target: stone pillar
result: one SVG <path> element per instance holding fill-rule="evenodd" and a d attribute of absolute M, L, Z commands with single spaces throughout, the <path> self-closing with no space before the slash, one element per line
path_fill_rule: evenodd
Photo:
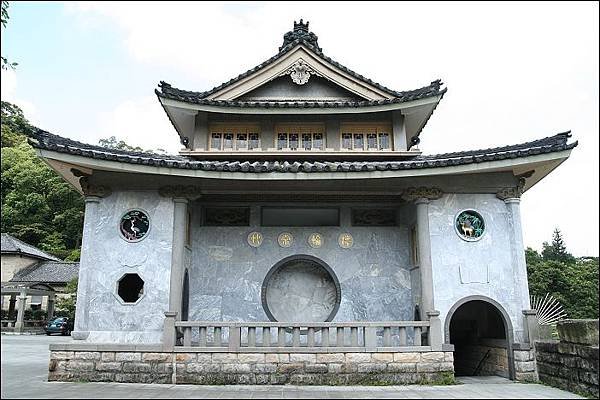
<path fill-rule="evenodd" d="M 25 306 L 27 297 L 26 292 L 25 290 L 22 290 L 19 295 L 18 310 L 17 320 L 15 326 L 15 331 L 18 332 L 23 332 L 24 328 L 24 318 Z"/>
<path fill-rule="evenodd" d="M 520 207 L 520 198 L 525 181 L 522 177 L 516 187 L 502 189 L 496 193 L 497 197 L 505 202 L 509 215 L 509 223 L 512 260 L 515 282 L 520 291 L 522 306 L 523 311 L 531 308 L 529 295 L 524 243 L 523 239 L 521 222 Z"/>
<path fill-rule="evenodd" d="M 182 295 L 183 285 L 184 263 L 185 252 L 186 232 L 188 202 L 187 198 L 179 197 L 173 198 L 174 206 L 173 229 L 172 257 L 170 281 L 169 312 L 177 312 L 177 319 L 181 318 Z"/>
<path fill-rule="evenodd" d="M 524 316 L 524 336 L 523 341 L 526 343 L 530 343 L 532 349 L 536 340 L 539 340 L 539 326 L 536 315 L 537 315 L 537 310 L 523 310 L 522 312 Z"/>
<path fill-rule="evenodd" d="M 85 209 L 83 231 L 81 253 L 78 279 L 77 302 L 75 324 L 71 337 L 75 340 L 85 340 L 89 334 L 89 304 L 88 295 L 90 291 L 91 277 L 98 262 L 91 250 L 95 240 L 94 231 L 99 211 L 98 210 L 101 197 L 89 195 L 85 197 Z"/>
<path fill-rule="evenodd" d="M 175 346 L 176 340 L 176 336 L 175 323 L 177 316 L 178 312 L 170 312 L 168 311 L 163 314 L 165 315 L 163 331 L 163 347 L 165 351 L 173 351 L 173 347 Z"/>
<path fill-rule="evenodd" d="M 53 294 L 49 295 L 48 294 L 47 307 L 47 320 L 50 321 L 53 319 L 55 306 L 55 295 Z"/>
<path fill-rule="evenodd" d="M 418 198 L 415 203 L 417 208 L 417 231 L 418 245 L 417 249 L 419 256 L 419 269 L 421 285 L 421 315 L 424 316 L 430 312 L 434 311 L 434 301 L 431 250 L 429 227 L 429 221 L 428 208 L 429 200 L 426 198 Z"/>
<path fill-rule="evenodd" d="M 393 132 L 393 151 L 407 151 L 408 147 L 406 133 L 405 122 L 405 118 L 400 110 L 396 110 L 392 112 L 392 118 L 393 124 L 392 128 Z"/>
<path fill-rule="evenodd" d="M 421 187 L 417 188 L 408 188 L 403 192 L 402 197 L 405 201 L 411 201 L 416 204 L 417 248 L 419 263 L 419 269 L 421 293 L 421 302 L 420 307 L 421 319 L 428 318 L 428 312 L 435 312 L 434 303 L 433 276 L 431 254 L 431 247 L 429 227 L 429 211 L 428 207 L 430 200 L 438 199 L 442 197 L 443 193 L 440 189 L 436 188 Z"/>
<path fill-rule="evenodd" d="M 11 294 L 10 296 L 8 314 L 8 319 L 11 320 L 14 318 L 15 309 L 16 299 L 16 294 Z"/>

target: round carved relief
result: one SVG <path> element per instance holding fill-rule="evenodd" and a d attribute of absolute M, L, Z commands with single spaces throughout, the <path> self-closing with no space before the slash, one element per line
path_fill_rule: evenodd
<path fill-rule="evenodd" d="M 252 232 L 248 235 L 247 240 L 248 244 L 253 247 L 258 247 L 262 244 L 263 240 L 263 238 L 262 233 L 254 231 L 256 232 Z"/>
<path fill-rule="evenodd" d="M 278 237 L 278 244 L 282 247 L 286 248 L 291 246 L 293 242 L 293 237 L 291 233 L 285 232 L 281 233 Z"/>
<path fill-rule="evenodd" d="M 339 284 L 328 267 L 318 259 L 310 256 L 292 256 L 273 267 L 265 279 L 262 289 L 262 300 L 265 311 L 271 320 L 283 322 L 296 322 L 305 321 L 316 322 L 331 321 L 337 312 L 341 298 Z"/>
<path fill-rule="evenodd" d="M 308 244 L 313 248 L 320 248 L 323 244 L 323 238 L 321 234 L 319 233 L 312 233 L 308 238 Z"/>
<path fill-rule="evenodd" d="M 473 210 L 463 210 L 456 216 L 454 225 L 456 233 L 464 240 L 469 241 L 477 241 L 482 237 L 485 231 L 485 223 L 483 217 L 477 212 Z"/>
<path fill-rule="evenodd" d="M 119 232 L 124 239 L 129 242 L 137 242 L 145 238 L 150 228 L 150 222 L 148 216 L 144 211 L 138 209 L 134 209 L 126 212 L 121 218 L 119 225 Z"/>
<path fill-rule="evenodd" d="M 353 245 L 353 238 L 351 234 L 347 233 L 341 233 L 338 239 L 338 243 L 341 248 L 347 249 L 352 247 Z"/>

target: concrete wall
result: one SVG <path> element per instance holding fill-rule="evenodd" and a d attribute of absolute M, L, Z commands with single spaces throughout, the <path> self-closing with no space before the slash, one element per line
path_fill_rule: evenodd
<path fill-rule="evenodd" d="M 278 261 L 295 254 L 306 254 L 319 258 L 331 267 L 341 285 L 341 304 L 334 321 L 359 321 L 412 320 L 413 303 L 411 296 L 411 283 L 407 226 L 381 227 L 349 227 L 349 208 L 342 208 L 341 227 L 259 227 L 259 206 L 252 206 L 251 227 L 209 227 L 200 225 L 201 208 L 197 204 L 193 210 L 194 220 L 192 234 L 193 257 L 190 278 L 190 320 L 269 321 L 261 303 L 261 287 L 268 272 Z M 351 249 L 342 249 L 338 243 L 338 236 L 344 232 L 352 233 L 355 242 Z M 253 231 L 260 231 L 264 238 L 262 245 L 256 249 L 247 243 L 247 235 Z M 311 248 L 306 240 L 312 232 L 319 232 L 324 238 L 323 247 L 316 249 Z M 294 238 L 294 244 L 288 248 L 279 247 L 276 237 L 283 232 L 290 232 Z"/>
<path fill-rule="evenodd" d="M 491 194 L 446 194 L 441 199 L 430 202 L 429 209 L 435 308 L 441 312 L 440 318 L 447 323 L 446 318 L 451 307 L 465 297 L 476 295 L 484 296 L 496 301 L 504 308 L 509 317 L 514 330 L 514 340 L 520 343 L 523 339 L 523 319 L 522 310 L 529 308 L 526 283 L 516 277 L 520 276 L 515 269 L 519 266 L 515 257 L 523 254 L 516 254 L 511 248 L 512 235 L 510 227 L 511 217 L 505 203 Z M 465 209 L 473 209 L 483 216 L 486 226 L 484 235 L 478 242 L 468 242 L 460 238 L 455 231 L 454 222 L 458 213 Z"/>
<path fill-rule="evenodd" d="M 173 234 L 173 203 L 171 199 L 159 196 L 156 191 L 118 191 L 102 199 L 96 206 L 98 211 L 92 215 L 86 214 L 84 225 L 84 237 L 80 267 L 75 331 L 90 332 L 88 340 L 94 342 L 160 342 L 162 333 L 164 314 L 168 307 L 172 238 Z M 123 213 L 134 208 L 139 208 L 147 212 L 151 227 L 145 238 L 137 243 L 129 243 L 122 238 L 119 231 L 119 223 Z M 124 304 L 117 298 L 116 289 L 117 281 L 126 273 L 138 273 L 144 281 L 144 296 L 135 304 Z M 90 207 L 90 203 L 86 203 L 86 207 Z"/>
<path fill-rule="evenodd" d="M 35 258 L 24 256 L 12 254 L 2 254 L 0 258 L 1 270 L 1 282 L 7 282 L 14 276 L 16 272 L 22 269 L 37 263 L 41 260 Z"/>

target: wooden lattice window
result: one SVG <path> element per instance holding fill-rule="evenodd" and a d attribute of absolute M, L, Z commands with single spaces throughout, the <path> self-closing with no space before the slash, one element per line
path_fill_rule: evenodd
<path fill-rule="evenodd" d="M 392 149 L 391 136 L 391 125 L 383 123 L 350 123 L 341 125 L 341 150 L 366 151 L 389 151 Z"/>
<path fill-rule="evenodd" d="M 275 128 L 275 145 L 278 150 L 296 150 L 300 149 L 307 150 L 323 150 L 325 146 L 325 128 L 323 124 L 319 123 L 299 123 L 297 124 L 278 124 Z"/>
<path fill-rule="evenodd" d="M 259 149 L 261 145 L 260 142 L 260 129 L 258 124 L 241 124 L 219 123 L 210 124 L 209 133 L 210 142 L 209 146 L 211 151 L 245 151 Z"/>

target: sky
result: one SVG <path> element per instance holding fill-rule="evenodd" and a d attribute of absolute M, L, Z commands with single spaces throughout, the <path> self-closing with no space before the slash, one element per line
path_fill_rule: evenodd
<path fill-rule="evenodd" d="M 426 154 L 484 148 L 524 142 L 570 130 L 579 143 L 568 160 L 522 196 L 521 209 L 525 245 L 540 250 L 542 242 L 551 240 L 553 229 L 560 228 L 569 250 L 577 256 L 598 255 L 599 164 L 598 151 L 599 121 L 599 7 L 597 2 L 503 3 L 442 2 L 362 3 L 244 3 L 171 2 L 72 2 L 64 3 L 10 2 L 8 27 L 2 29 L 1 54 L 18 65 L 15 71 L 1 71 L 1 98 L 21 106 L 32 124 L 65 137 L 94 144 L 110 135 L 147 149 L 162 149 L 174 154 L 180 149 L 179 139 L 153 92 L 161 79 L 186 90 L 204 91 L 225 82 L 276 54 L 286 32 L 292 29 L 294 20 L 307 19 L 326 55 L 359 73 L 398 91 L 423 87 L 439 77 L 449 89 L 421 134 L 420 149 Z"/>

